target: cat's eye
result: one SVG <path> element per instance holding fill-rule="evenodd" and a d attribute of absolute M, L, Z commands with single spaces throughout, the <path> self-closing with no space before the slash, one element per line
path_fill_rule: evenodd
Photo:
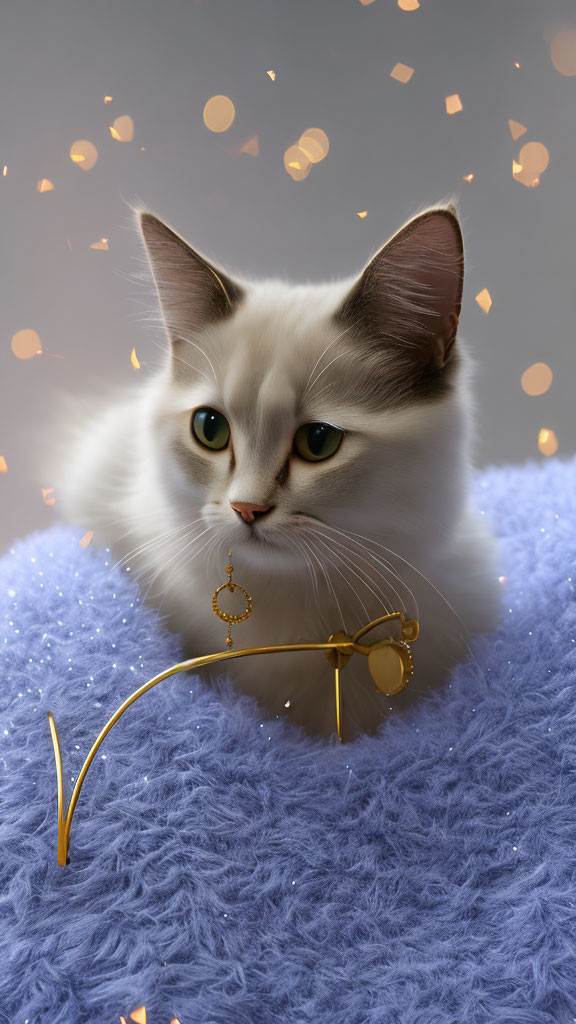
<path fill-rule="evenodd" d="M 301 458 L 311 462 L 324 460 L 335 454 L 341 443 L 343 436 L 343 432 L 330 424 L 322 422 L 312 422 L 302 425 L 297 431 L 294 438 L 294 449 Z"/>
<path fill-rule="evenodd" d="M 227 419 L 219 412 L 211 408 L 204 407 L 196 410 L 192 417 L 192 432 L 200 444 L 212 450 L 222 450 L 227 447 L 230 436 L 230 429 Z"/>

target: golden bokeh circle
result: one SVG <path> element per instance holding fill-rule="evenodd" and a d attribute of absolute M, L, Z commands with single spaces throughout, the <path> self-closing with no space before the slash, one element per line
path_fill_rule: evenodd
<path fill-rule="evenodd" d="M 562 74 L 569 77 L 576 75 L 576 30 L 572 29 L 564 29 L 555 35 L 552 40 L 550 46 L 550 56 L 553 64 L 557 71 Z"/>
<path fill-rule="evenodd" d="M 298 141 L 298 146 L 305 154 L 311 163 L 318 163 L 326 157 L 329 151 L 330 145 L 328 137 L 322 129 L 316 128 L 310 128 L 303 133 Z"/>
<path fill-rule="evenodd" d="M 98 160 L 98 152 L 94 144 L 88 140 L 76 140 L 70 148 L 69 155 L 72 162 L 85 171 L 92 169 Z"/>
<path fill-rule="evenodd" d="M 211 131 L 218 133 L 228 130 L 234 121 L 235 117 L 235 108 L 233 102 L 229 97 L 222 95 L 217 95 L 210 98 L 205 105 L 203 113 L 204 122 Z"/>
<path fill-rule="evenodd" d="M 547 364 L 539 362 L 532 365 L 525 370 L 521 378 L 521 385 L 526 395 L 535 396 L 543 394 L 549 389 L 553 379 L 553 372 Z"/>
<path fill-rule="evenodd" d="M 305 152 L 296 143 L 285 150 L 284 159 L 284 167 L 288 174 L 296 181 L 304 180 L 310 172 L 311 166 L 311 162 Z"/>
<path fill-rule="evenodd" d="M 554 431 L 547 428 L 543 428 L 539 431 L 538 440 L 538 447 L 541 453 L 547 456 L 553 455 L 558 449 L 558 441 Z"/>
<path fill-rule="evenodd" d="M 129 115 L 121 115 L 116 117 L 110 130 L 113 137 L 116 141 L 128 142 L 133 140 L 134 132 L 134 123 L 132 117 Z"/>
<path fill-rule="evenodd" d="M 40 338 L 36 331 L 32 329 L 22 329 L 14 334 L 11 340 L 11 348 L 14 355 L 19 359 L 26 360 L 42 353 L 42 346 Z"/>
<path fill-rule="evenodd" d="M 549 161 L 549 152 L 546 146 L 539 142 L 532 141 L 525 144 L 520 151 L 518 161 L 521 165 L 524 172 L 532 174 L 534 177 L 539 175 L 548 167 Z"/>

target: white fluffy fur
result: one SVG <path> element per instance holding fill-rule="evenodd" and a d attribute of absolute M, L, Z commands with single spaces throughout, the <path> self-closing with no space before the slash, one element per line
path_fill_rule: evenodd
<path fill-rule="evenodd" d="M 168 357 L 162 370 L 148 379 L 138 376 L 131 394 L 109 399 L 98 416 L 85 423 L 61 473 L 59 504 L 73 521 L 95 531 L 95 542 L 110 545 L 117 558 L 124 559 L 175 630 L 182 632 L 190 656 L 224 649 L 226 627 L 211 611 L 211 593 L 225 578 L 228 547 L 232 547 L 235 577 L 254 597 L 253 617 L 232 629 L 235 647 L 326 639 L 339 628 L 350 632 L 385 610 L 402 610 L 419 619 L 422 634 L 412 648 L 415 672 L 411 683 L 398 697 L 388 698 L 374 691 L 364 658 L 356 654 L 343 676 L 345 735 L 374 730 L 392 708 L 404 707 L 446 679 L 449 668 L 467 655 L 469 633 L 488 630 L 494 625 L 498 599 L 492 540 L 470 504 L 471 359 L 460 340 L 456 388 L 441 400 L 367 413 L 360 400 L 343 401 L 338 382 L 355 374 L 354 349 L 339 338 L 331 319 L 355 281 L 335 284 L 297 287 L 273 281 L 243 284 L 247 297 L 231 317 L 203 325 Z M 227 666 L 238 688 L 257 697 L 267 710 L 327 736 L 334 731 L 333 674 L 321 653 L 238 659 Z M 336 424 L 347 432 L 339 452 L 326 462 L 308 463 L 293 456 L 286 486 L 275 483 L 298 426 L 314 419 Z M 231 425 L 235 463 L 231 469 L 229 453 L 202 451 L 190 432 L 191 411 L 203 405 L 224 411 Z M 230 507 L 231 499 L 277 505 L 251 530 Z"/>

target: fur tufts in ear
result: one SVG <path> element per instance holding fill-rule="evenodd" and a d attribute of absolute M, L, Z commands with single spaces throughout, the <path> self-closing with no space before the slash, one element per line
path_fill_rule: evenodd
<path fill-rule="evenodd" d="M 174 343 L 181 337 L 186 338 L 212 323 L 232 315 L 244 295 L 242 288 L 190 247 L 181 237 L 151 213 L 143 212 L 139 215 L 140 228 L 147 252 L 156 286 L 165 323 L 170 338 Z"/>
<path fill-rule="evenodd" d="M 463 244 L 460 226 L 454 208 L 448 207 L 428 211 L 410 221 L 381 249 L 368 265 L 336 314 L 337 320 L 352 325 L 370 344 L 398 347 L 406 358 L 414 360 L 422 371 L 440 369 L 448 361 L 455 342 L 461 305 L 464 270 Z"/>

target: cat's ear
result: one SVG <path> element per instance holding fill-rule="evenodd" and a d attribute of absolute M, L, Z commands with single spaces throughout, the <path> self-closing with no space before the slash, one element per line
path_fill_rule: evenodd
<path fill-rule="evenodd" d="M 141 212 L 139 216 L 140 228 L 150 263 L 168 333 L 173 343 L 180 338 L 185 339 L 212 323 L 232 315 L 244 296 L 243 289 L 189 246 L 181 237 L 150 212 Z"/>
<path fill-rule="evenodd" d="M 420 368 L 439 369 L 448 361 L 456 339 L 462 297 L 464 266 L 462 234 L 455 209 L 449 207 L 429 210 L 410 221 L 376 254 L 349 293 L 337 314 L 337 319 L 355 329 L 372 344 L 391 346 L 401 349 L 405 358 L 413 358 Z"/>

